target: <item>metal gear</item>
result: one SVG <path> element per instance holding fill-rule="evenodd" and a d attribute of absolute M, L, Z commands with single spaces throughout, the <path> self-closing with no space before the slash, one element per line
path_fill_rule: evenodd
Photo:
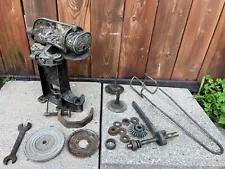
<path fill-rule="evenodd" d="M 147 129 L 145 125 L 141 124 L 132 124 L 129 129 L 129 131 L 132 135 L 132 136 L 136 137 L 141 138 L 145 137 L 147 134 Z"/>

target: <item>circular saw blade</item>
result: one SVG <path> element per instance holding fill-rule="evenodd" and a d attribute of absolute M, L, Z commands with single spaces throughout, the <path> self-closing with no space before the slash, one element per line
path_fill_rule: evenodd
<path fill-rule="evenodd" d="M 24 152 L 28 159 L 33 161 L 42 162 L 48 161 L 56 157 L 61 151 L 64 145 L 65 139 L 63 134 L 61 131 L 54 127 L 48 127 L 37 131 L 30 136 L 27 141 L 24 150 Z"/>

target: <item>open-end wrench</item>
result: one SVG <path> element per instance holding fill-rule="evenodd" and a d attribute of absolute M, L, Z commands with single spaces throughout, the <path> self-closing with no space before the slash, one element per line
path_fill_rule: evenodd
<path fill-rule="evenodd" d="M 11 159 L 13 164 L 14 163 L 17 161 L 17 157 L 16 154 L 22 141 L 24 136 L 27 130 L 28 131 L 32 126 L 32 124 L 28 122 L 26 126 L 23 126 L 23 124 L 21 124 L 18 126 L 19 134 L 14 145 L 12 150 L 10 154 L 4 158 L 3 162 L 6 166 Z"/>

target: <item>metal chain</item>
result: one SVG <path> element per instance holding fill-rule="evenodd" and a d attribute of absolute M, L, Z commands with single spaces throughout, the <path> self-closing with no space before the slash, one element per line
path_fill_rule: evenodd
<path fill-rule="evenodd" d="M 223 146 L 207 131 L 197 123 L 197 121 L 192 118 L 175 100 L 169 95 L 167 93 L 157 86 L 157 89 L 155 89 L 160 91 L 165 95 L 189 118 L 194 124 L 198 126 L 200 130 L 218 146 L 220 150 L 219 151 L 215 151 L 210 148 L 197 138 L 192 134 L 189 132 L 179 123 L 173 118 L 160 108 L 154 103 L 144 94 L 143 93 L 144 90 L 148 91 L 150 90 L 145 90 L 147 89 L 145 85 L 141 80 L 136 77 L 133 77 L 130 83 L 130 86 L 137 94 L 143 98 L 144 98 L 149 102 L 157 109 L 174 123 L 184 131 L 187 135 L 204 148 L 208 151 L 214 154 L 219 155 L 223 154 L 224 150 Z M 132 82 L 135 78 L 136 79 L 141 83 L 142 87 L 140 94 L 132 85 Z M 149 77 L 148 75 L 147 77 Z M 152 92 L 148 92 L 150 93 Z M 154 93 L 156 93 L 155 91 Z"/>

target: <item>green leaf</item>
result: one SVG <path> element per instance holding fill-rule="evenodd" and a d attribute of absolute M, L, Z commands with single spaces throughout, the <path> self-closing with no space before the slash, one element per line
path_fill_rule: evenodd
<path fill-rule="evenodd" d="M 225 104 L 223 104 L 220 109 L 222 113 L 225 113 Z"/>
<path fill-rule="evenodd" d="M 225 115 L 221 115 L 223 116 L 220 116 L 218 123 L 221 124 L 225 124 Z"/>

